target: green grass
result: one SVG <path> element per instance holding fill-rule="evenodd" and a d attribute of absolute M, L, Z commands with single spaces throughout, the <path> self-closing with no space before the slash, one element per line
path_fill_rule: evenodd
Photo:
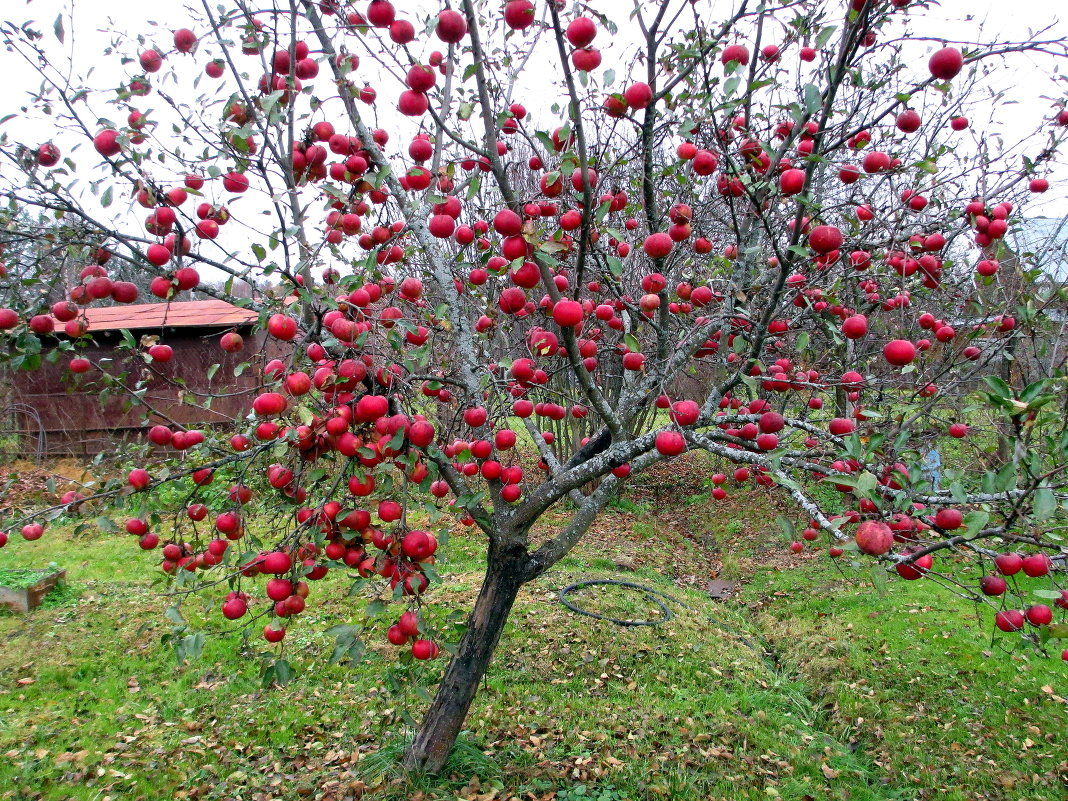
<path fill-rule="evenodd" d="M 777 654 L 784 669 L 805 683 L 823 708 L 834 710 L 828 721 L 830 734 L 856 743 L 892 776 L 911 778 L 910 785 L 947 799 L 1056 798 L 1063 792 L 1065 773 L 1062 732 L 1065 709 L 1066 670 L 1057 650 L 1045 655 L 1013 638 L 992 638 L 992 612 L 978 614 L 972 604 L 925 582 L 890 581 L 881 594 L 863 571 L 849 584 L 826 562 L 804 571 L 759 570 L 752 579 L 749 592 L 762 596 L 754 611 L 757 624 Z M 964 563 L 941 566 L 960 581 L 976 582 L 980 575 Z"/>
<path fill-rule="evenodd" d="M 989 617 L 977 621 L 972 607 L 926 582 L 891 581 L 880 594 L 867 569 L 844 578 L 824 555 L 790 556 L 773 522 L 780 503 L 762 491 L 733 488 L 731 501 L 708 506 L 700 474 L 693 485 L 639 491 L 607 511 L 590 537 L 552 572 L 525 588 L 445 774 L 413 780 L 396 774 L 396 760 L 445 663 L 412 666 L 385 642 L 385 630 L 402 609 L 395 603 L 380 617 L 366 618 L 367 588 L 347 599 L 352 581 L 336 571 L 316 586 L 305 615 L 291 626 L 283 654 L 299 672 L 284 688 L 261 686 L 262 638 L 228 633 L 217 610 L 221 590 L 183 603 L 182 613 L 192 628 L 211 632 L 201 658 L 179 666 L 165 639 L 174 625 L 160 613 L 170 602 L 152 582 L 151 561 L 125 534 L 72 537 L 71 527 L 53 526 L 41 541 L 11 543 L 0 555 L 0 568 L 41 567 L 55 560 L 68 571 L 68 586 L 51 594 L 45 608 L 0 620 L 0 799 L 216 799 L 373 798 L 388 801 L 470 798 L 597 799 L 842 799 L 1039 800 L 1063 798 L 1066 673 L 1061 660 L 991 641 Z M 642 583 L 678 599 L 673 619 L 660 626 L 624 628 L 569 612 L 556 601 L 561 586 L 595 577 Z M 448 583 L 431 594 L 430 615 L 440 627 L 469 605 L 479 585 L 484 546 L 476 531 L 455 531 L 438 566 Z M 630 619 L 656 616 L 656 607 L 629 589 L 602 586 L 572 595 L 591 611 Z M 356 664 L 329 665 L 333 642 L 324 629 L 340 623 L 363 625 L 368 655 Z M 743 591 L 728 603 L 711 602 L 701 587 L 716 570 L 743 578 Z M 560 528 L 562 515 L 550 515 L 533 534 L 535 539 Z M 974 580 L 962 566 L 951 566 L 958 578 Z"/>
<path fill-rule="evenodd" d="M 33 585 L 42 579 L 47 574 L 47 570 L 38 570 L 26 568 L 0 568 L 0 587 L 6 587 L 12 589 L 24 589 Z"/>

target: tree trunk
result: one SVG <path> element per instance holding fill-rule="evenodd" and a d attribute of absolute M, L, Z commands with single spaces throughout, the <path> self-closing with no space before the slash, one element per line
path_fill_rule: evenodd
<path fill-rule="evenodd" d="M 519 590 L 526 579 L 528 555 L 521 549 L 518 553 L 490 555 L 484 580 L 455 655 L 449 664 L 432 703 L 402 761 L 403 768 L 414 772 L 437 773 L 443 767 L 464 722 L 480 682 L 487 669 Z"/>

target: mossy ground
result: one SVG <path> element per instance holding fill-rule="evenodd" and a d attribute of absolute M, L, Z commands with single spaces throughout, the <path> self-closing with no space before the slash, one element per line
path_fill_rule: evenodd
<path fill-rule="evenodd" d="M 317 586 L 310 606 L 285 640 L 285 656 L 299 672 L 284 688 L 261 686 L 262 639 L 232 633 L 209 636 L 201 658 L 179 666 L 165 638 L 174 624 L 160 613 L 170 603 L 131 538 L 113 533 L 74 538 L 71 528 L 54 528 L 38 543 L 12 542 L 0 555 L 0 567 L 37 567 L 56 561 L 68 570 L 68 584 L 43 608 L 24 616 L 0 615 L 0 799 L 325 799 L 743 799 L 1021 799 L 1062 799 L 1068 787 L 1068 752 L 1064 738 L 1068 668 L 1060 659 L 991 638 L 989 617 L 926 581 L 875 581 L 870 568 L 836 567 L 823 551 L 791 556 L 773 522 L 786 503 L 763 491 L 736 489 L 724 503 L 709 501 L 706 465 L 697 458 L 686 469 L 661 470 L 637 486 L 605 513 L 590 536 L 552 572 L 524 589 L 449 768 L 440 778 L 411 780 L 396 776 L 394 763 L 444 664 L 399 664 L 383 633 L 399 609 L 366 618 L 366 588 L 346 598 L 353 582 L 337 571 Z M 647 585 L 676 598 L 673 619 L 657 626 L 623 628 L 569 612 L 556 599 L 560 587 L 587 578 L 613 578 Z M 434 617 L 441 623 L 470 603 L 479 585 L 482 542 L 472 531 L 457 531 L 439 567 L 447 582 L 433 592 Z M 576 594 L 587 608 L 617 617 L 646 618 L 659 613 L 639 595 L 616 587 Z M 328 664 L 333 644 L 324 629 L 340 623 L 364 625 L 368 654 L 356 664 Z M 214 597 L 187 600 L 181 611 L 191 628 L 222 631 Z M 704 585 L 714 575 L 741 580 L 740 591 L 728 601 L 711 601 Z M 560 520 L 550 516 L 541 525 L 549 532 Z M 968 578 L 964 564 L 948 568 Z"/>

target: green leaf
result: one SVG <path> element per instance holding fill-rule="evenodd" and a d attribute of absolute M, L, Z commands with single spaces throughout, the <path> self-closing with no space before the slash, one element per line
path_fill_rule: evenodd
<path fill-rule="evenodd" d="M 53 29 L 56 37 L 60 43 L 65 43 L 65 32 L 62 14 L 58 14 L 54 22 Z"/>
<path fill-rule="evenodd" d="M 616 75 L 615 70 L 609 69 L 604 72 L 603 81 L 604 87 L 610 87 L 615 81 Z"/>
<path fill-rule="evenodd" d="M 636 337 L 630 333 L 624 335 L 624 341 L 629 350 L 633 352 L 640 352 L 641 348 L 640 344 Z"/>
<path fill-rule="evenodd" d="M 365 609 L 365 614 L 369 617 L 379 617 L 386 611 L 387 607 L 386 603 L 378 599 L 370 600 Z"/>
<path fill-rule="evenodd" d="M 110 206 L 112 202 L 113 198 L 113 188 L 110 184 L 105 190 L 101 198 L 101 202 L 102 206 L 106 208 Z"/>
<path fill-rule="evenodd" d="M 115 523 L 110 518 L 103 516 L 96 518 L 96 524 L 100 530 L 110 533 L 114 533 L 119 530 Z"/>
<path fill-rule="evenodd" d="M 1013 392 L 1006 382 L 997 376 L 988 375 L 983 377 L 983 379 L 997 397 L 1008 399 L 1013 398 Z"/>
<path fill-rule="evenodd" d="M 354 639 L 350 637 L 346 638 L 339 638 L 329 658 L 329 664 L 336 664 L 342 660 L 346 655 Z"/>
<path fill-rule="evenodd" d="M 997 492 L 996 485 L 997 476 L 993 472 L 989 471 L 984 473 L 981 479 L 981 489 L 984 494 L 993 494 Z"/>
<path fill-rule="evenodd" d="M 826 46 L 836 31 L 836 26 L 827 26 L 821 30 L 816 39 L 814 47 L 818 50 Z"/>
<path fill-rule="evenodd" d="M 895 438 L 893 445 L 894 452 L 899 453 L 903 451 L 907 447 L 910 436 L 908 429 L 902 429 Z"/>
<path fill-rule="evenodd" d="M 813 84 L 806 84 L 804 87 L 804 101 L 805 109 L 808 114 L 813 115 L 820 109 L 822 102 L 822 96 L 818 87 Z"/>
<path fill-rule="evenodd" d="M 857 478 L 855 489 L 856 494 L 860 495 L 869 496 L 874 492 L 878 485 L 878 481 L 875 475 L 866 471 L 860 474 Z"/>
<path fill-rule="evenodd" d="M 977 533 L 985 527 L 990 517 L 989 513 L 981 510 L 977 510 L 968 513 L 963 519 L 964 527 L 963 536 L 971 536 Z"/>
<path fill-rule="evenodd" d="M 366 647 L 363 641 L 355 638 L 349 647 L 346 655 L 350 662 L 350 663 L 355 664 L 362 660 L 366 652 Z"/>
<path fill-rule="evenodd" d="M 201 632 L 188 635 L 180 640 L 180 651 L 182 655 L 181 661 L 195 660 L 201 658 L 205 642 L 205 635 Z"/>
<path fill-rule="evenodd" d="M 784 533 L 788 540 L 792 540 L 796 539 L 796 529 L 793 522 L 784 516 L 780 515 L 776 517 L 776 522 Z"/>
<path fill-rule="evenodd" d="M 871 567 L 871 574 L 872 582 L 880 597 L 885 597 L 886 593 L 887 577 L 885 569 L 881 566 L 877 564 Z"/>
<path fill-rule="evenodd" d="M 1068 623 L 1058 623 L 1056 624 L 1052 624 L 1047 627 L 1048 633 L 1050 638 L 1068 639 Z"/>
<path fill-rule="evenodd" d="M 1048 383 L 1046 379 L 1041 379 L 1028 385 L 1019 396 L 1020 400 L 1026 403 L 1030 403 L 1036 399 L 1046 387 Z"/>
<path fill-rule="evenodd" d="M 1058 590 L 1040 589 L 1032 591 L 1035 596 L 1049 600 L 1058 600 L 1062 597 L 1062 593 Z"/>
<path fill-rule="evenodd" d="M 352 597 L 360 593 L 369 583 L 367 579 L 361 578 L 357 578 L 353 583 L 346 594 L 346 597 Z"/>
<path fill-rule="evenodd" d="M 338 637 L 345 635 L 350 635 L 362 630 L 362 627 L 350 624 L 338 624 L 327 629 L 324 633 L 329 636 Z"/>
<path fill-rule="evenodd" d="M 274 662 L 275 674 L 275 680 L 280 685 L 284 685 L 291 681 L 295 674 L 295 671 L 288 661 L 283 659 L 279 659 Z"/>
<path fill-rule="evenodd" d="M 1039 487 L 1034 494 L 1034 515 L 1037 520 L 1047 520 L 1053 517 L 1057 509 L 1057 500 L 1052 490 L 1047 487 Z"/>
<path fill-rule="evenodd" d="M 854 476 L 844 475 L 831 475 L 823 478 L 822 481 L 828 483 L 836 484 L 853 488 L 857 486 L 858 479 Z"/>
<path fill-rule="evenodd" d="M 176 605 L 172 605 L 165 610 L 165 617 L 177 626 L 182 626 L 186 625 L 186 622 L 180 611 L 179 607 Z"/>
<path fill-rule="evenodd" d="M 477 194 L 481 185 L 481 175 L 476 174 L 470 179 L 466 194 L 467 199 L 473 199 Z"/>
<path fill-rule="evenodd" d="M 1056 399 L 1056 395 L 1051 394 L 1041 395 L 1027 403 L 1026 411 L 1033 412 L 1041 408 Z"/>
<path fill-rule="evenodd" d="M 355 625 L 335 625 L 325 632 L 336 637 L 336 644 L 329 661 L 334 664 L 347 657 L 352 658 L 352 653 L 357 645 L 362 648 L 362 643 L 355 637 L 363 628 Z"/>
<path fill-rule="evenodd" d="M 998 472 L 995 478 L 995 492 L 1004 492 L 1013 488 L 1016 484 L 1017 470 L 1017 465 L 1011 462 Z"/>

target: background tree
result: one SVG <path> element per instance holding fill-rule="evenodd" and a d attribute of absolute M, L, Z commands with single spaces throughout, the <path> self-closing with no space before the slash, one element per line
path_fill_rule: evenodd
<path fill-rule="evenodd" d="M 5 192 L 14 208 L 55 212 L 100 236 L 120 258 L 154 276 L 150 290 L 168 300 L 212 277 L 279 286 L 250 300 L 271 336 L 295 347 L 263 369 L 268 386 L 239 430 L 206 434 L 158 426 L 148 438 L 186 451 L 187 467 L 145 465 L 103 493 L 142 491 L 190 474 L 197 488 L 181 525 L 160 537 L 158 520 L 132 520 L 127 528 L 147 551 L 163 545 L 161 566 L 178 592 L 230 583 L 221 611 L 227 619 L 266 620 L 263 637 L 280 643 L 317 579 L 338 566 L 381 578 L 409 607 L 387 635 L 419 660 L 437 657 L 442 642 L 424 596 L 436 581 L 435 552 L 454 514 L 487 537 L 486 577 L 430 707 L 404 758 L 410 770 L 441 769 L 496 646 L 518 591 L 566 556 L 630 476 L 688 449 L 702 449 L 734 470 L 712 476 L 720 499 L 733 482 L 755 481 L 792 496 L 805 532 L 790 547 L 825 538 L 831 556 L 863 551 L 906 578 L 944 585 L 992 608 L 998 628 L 1039 644 L 1067 633 L 1046 604 L 1034 604 L 992 571 L 981 587 L 962 587 L 936 569 L 934 557 L 948 550 L 1038 578 L 1063 569 L 1064 552 L 1048 521 L 1060 515 L 1066 452 L 1062 371 L 1023 387 L 996 377 L 996 361 L 1016 338 L 1033 337 L 1047 322 L 1032 299 L 998 307 L 996 260 L 974 257 L 1004 237 L 1061 143 L 1068 112 L 1058 103 L 1024 143 L 966 139 L 968 109 L 995 102 L 990 73 L 1020 53 L 1063 58 L 1066 43 L 1047 31 L 1023 42 L 948 43 L 923 36 L 923 4 L 905 0 L 801 1 L 780 6 L 665 2 L 619 10 L 519 0 L 404 11 L 389 3 L 283 2 L 263 8 L 232 0 L 217 8 L 209 3 L 172 37 L 117 38 L 114 51 L 129 71 L 119 90 L 84 85 L 54 61 L 36 26 L 4 25 L 5 45 L 39 68 L 43 83 L 31 106 L 52 113 L 40 144 L 0 146 L 17 177 Z M 929 432 L 968 437 L 964 398 L 1012 419 L 1012 435 L 1028 441 L 1001 470 L 972 478 L 951 468 L 937 490 L 923 474 Z M 105 265 L 95 264 L 70 291 L 78 307 L 114 293 Z M 277 517 L 266 540 L 246 527 L 254 487 Z M 0 324 L 22 348 L 36 330 L 17 310 L 2 310 Z M 534 526 L 550 508 L 567 510 L 568 523 L 544 536 Z M 612 36 L 625 43 L 618 65 L 603 69 L 599 44 Z M 35 539 L 59 507 L 13 523 Z M 986 310 L 981 324 L 952 325 L 965 304 Z M 534 72 L 544 77 L 525 105 L 516 88 Z M 819 482 L 840 490 L 841 505 L 819 504 Z M 199 497 L 223 498 L 227 508 L 210 517 Z M 79 307 L 65 332 L 77 340 Z M 1065 602 L 1051 577 L 1043 591 Z"/>

